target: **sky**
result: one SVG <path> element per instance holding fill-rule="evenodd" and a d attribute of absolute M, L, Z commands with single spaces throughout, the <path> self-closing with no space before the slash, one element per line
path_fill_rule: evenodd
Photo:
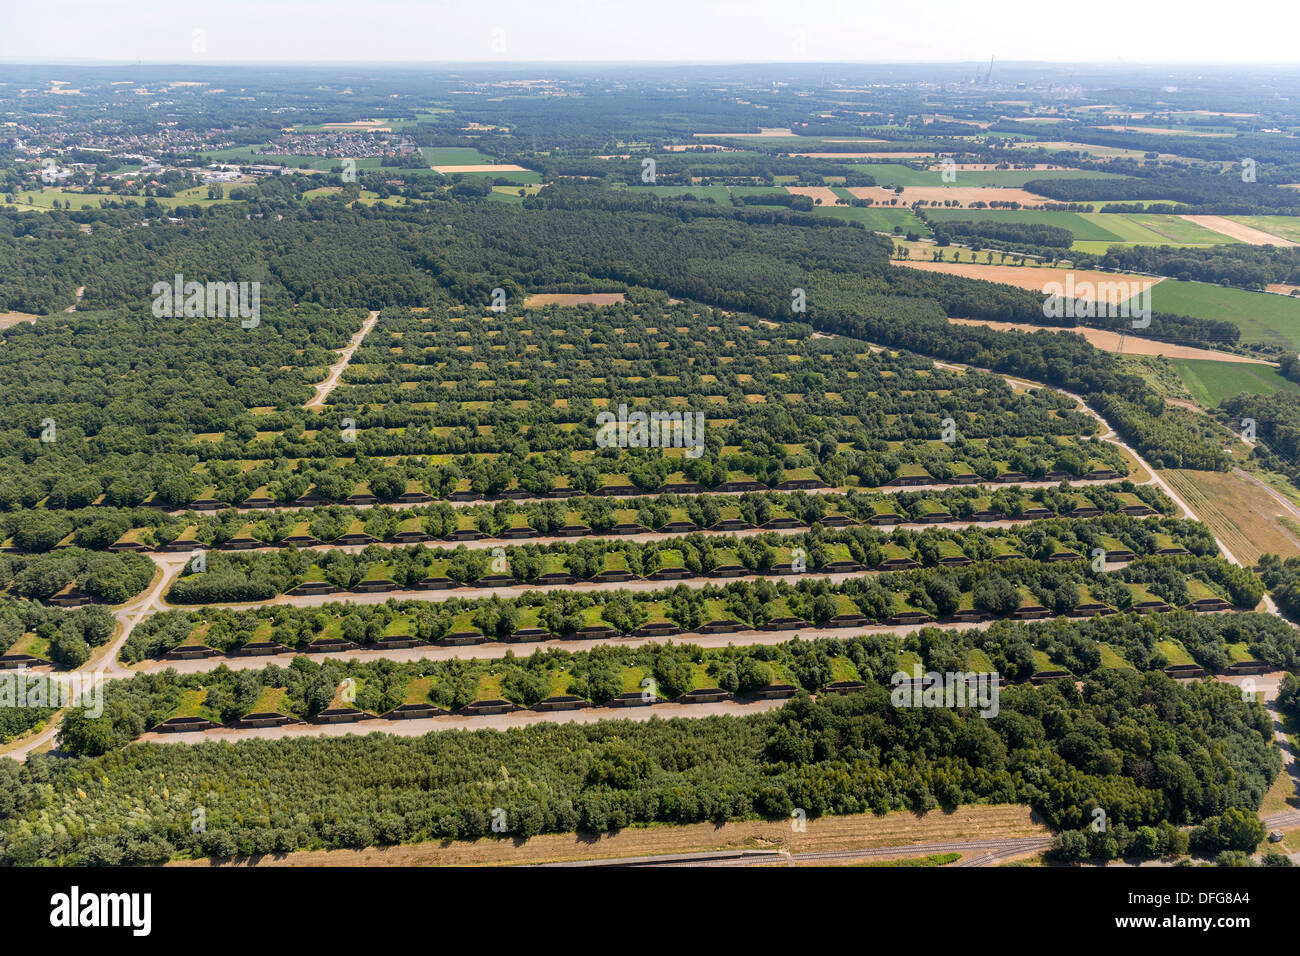
<path fill-rule="evenodd" d="M 0 0 L 0 58 L 56 62 L 88 60 L 165 62 L 389 62 L 398 63 L 590 61 L 601 62 L 986 62 L 992 55 L 1003 61 L 1295 64 L 1300 5 L 1293 0 L 1256 0 L 1235 5 L 1204 0 L 1084 0 L 1072 4 L 1042 0 L 924 0 L 912 3 L 865 0 L 219 0 Z"/>

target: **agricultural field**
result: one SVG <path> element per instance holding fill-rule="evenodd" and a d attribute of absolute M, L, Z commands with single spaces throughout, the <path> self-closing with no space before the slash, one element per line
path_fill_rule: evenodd
<path fill-rule="evenodd" d="M 956 209 L 928 208 L 925 215 L 936 222 L 955 221 L 985 221 L 1031 225 L 1049 225 L 1069 230 L 1078 241 L 1123 242 L 1122 237 L 1110 229 L 1104 217 L 1099 222 L 1098 214 L 1085 214 L 1065 212 L 1035 210 L 979 209 Z"/>
<path fill-rule="evenodd" d="M 539 185 L 543 182 L 541 174 L 531 170 L 503 165 L 477 165 L 468 167 L 450 166 L 434 167 L 434 170 L 447 175 L 457 175 L 473 179 L 483 179 L 490 180 L 494 183 L 499 179 L 516 186 Z"/>
<path fill-rule="evenodd" d="M 496 162 L 494 158 L 473 147 L 424 147 L 422 151 L 424 158 L 430 166 L 460 166 L 490 164 Z"/>
<path fill-rule="evenodd" d="M 1002 283 L 1045 294 L 1048 283 L 1056 282 L 1064 285 L 1066 274 L 1071 275 L 1077 287 L 1083 292 L 1092 289 L 1093 295 L 1079 294 L 1078 299 L 1094 301 L 1098 298 L 1096 291 L 1105 292 L 1107 301 L 1112 300 L 1121 283 L 1124 290 L 1154 286 L 1158 280 L 1129 274 L 1059 268 L 1036 265 L 1016 266 L 974 261 L 979 258 L 988 259 L 986 253 L 974 254 L 965 262 L 951 261 L 950 257 L 941 262 L 931 261 L 924 258 L 901 260 L 897 264 L 910 268 L 947 273 L 990 282 Z M 939 251 L 933 247 L 920 246 L 921 255 L 930 250 Z M 951 252 L 944 250 L 949 257 Z"/>
<path fill-rule="evenodd" d="M 864 846 L 887 848 L 926 840 L 1036 837 L 1047 832 L 1026 807 L 1011 805 L 970 805 L 950 812 L 857 814 L 825 818 L 817 827 L 794 832 L 787 822 L 752 821 L 635 827 L 599 835 L 543 834 L 507 845 L 498 840 L 440 841 L 361 850 L 298 851 L 256 861 L 258 866 L 371 866 L 404 867 L 511 865 L 635 857 L 664 853 L 702 853 L 779 846 L 793 853 L 828 853 L 860 850 Z M 181 861 L 176 865 L 199 865 L 197 861 Z M 795 862 L 795 866 L 824 864 Z"/>
<path fill-rule="evenodd" d="M 628 192 L 635 194 L 647 194 L 659 197 L 690 197 L 703 202 L 710 202 L 727 206 L 731 205 L 731 194 L 727 186 L 648 186 L 626 186 Z"/>
<path fill-rule="evenodd" d="M 823 204 L 814 210 L 815 214 L 862 225 L 869 229 L 877 232 L 898 233 L 914 233 L 924 238 L 932 234 L 930 227 L 919 219 L 910 209 L 896 208 L 829 206 Z"/>
<path fill-rule="evenodd" d="M 1021 188 L 1029 181 L 1059 178 L 1078 179 L 1100 179 L 1123 178 L 1118 174 L 1087 170 L 1060 169 L 966 169 L 957 164 L 953 172 L 954 180 L 950 184 L 942 179 L 943 166 L 937 165 L 924 169 L 897 163 L 865 163 L 865 170 L 882 186 L 971 188 L 976 187 Z"/>
<path fill-rule="evenodd" d="M 1213 215 L 1183 215 L 1182 218 L 1228 236 L 1237 241 L 1255 245 L 1292 246 L 1296 243 L 1232 219 Z"/>
<path fill-rule="evenodd" d="M 1075 237 L 1074 250 L 1099 254 L 1115 244 L 1141 244 L 1175 246 L 1208 246 L 1234 242 L 1238 240 L 1181 216 L 1166 214 L 1122 213 L 1077 213 L 1024 209 L 1016 210 L 994 209 L 950 209 L 932 207 L 926 210 L 926 215 L 937 221 L 990 221 L 1002 223 L 1041 224 L 1068 229 Z M 1009 199 L 1023 199 L 1008 194 Z"/>
<path fill-rule="evenodd" d="M 24 190 L 15 194 L 16 201 L 12 203 L 0 195 L 0 207 L 23 211 L 27 210 L 49 212 L 58 202 L 59 208 L 76 210 L 99 209 L 103 203 L 128 204 L 138 206 L 145 206 L 146 197 L 136 196 L 90 194 L 60 187 L 50 187 L 37 190 Z M 229 198 L 209 198 L 207 185 L 178 191 L 175 196 L 149 197 L 162 206 L 170 210 L 180 206 L 198 206 L 203 208 L 230 204 L 236 201 Z M 224 184 L 225 189 L 237 188 L 254 180 L 248 179 Z"/>
<path fill-rule="evenodd" d="M 1215 245 L 1232 242 L 1236 240 L 1179 216 L 1163 214 L 1111 213 L 1084 213 L 1083 218 L 1117 235 L 1125 243 L 1178 246 Z"/>
<path fill-rule="evenodd" d="M 1169 360 L 1195 401 L 1206 408 L 1214 408 L 1223 400 L 1243 392 L 1265 395 L 1281 391 L 1300 394 L 1300 385 L 1285 378 L 1273 367 L 1268 365 L 1172 358 Z"/>
<path fill-rule="evenodd" d="M 1292 242 L 1300 242 L 1300 217 L 1286 216 L 1230 216 L 1230 220 L 1272 236 Z"/>
<path fill-rule="evenodd" d="M 1152 308 L 1156 311 L 1231 322 L 1241 330 L 1242 344 L 1256 343 L 1273 346 L 1289 351 L 1300 351 L 1300 302 L 1285 296 L 1224 287 L 1206 283 L 1167 279 L 1154 286 L 1152 292 Z"/>
<path fill-rule="evenodd" d="M 1290 511 L 1266 490 L 1247 478 L 1235 473 L 1205 472 L 1174 469 L 1162 472 L 1163 476 L 1239 561 L 1249 565 L 1254 564 L 1262 554 L 1269 553 L 1287 557 L 1300 556 L 1300 536 L 1296 532 Z"/>

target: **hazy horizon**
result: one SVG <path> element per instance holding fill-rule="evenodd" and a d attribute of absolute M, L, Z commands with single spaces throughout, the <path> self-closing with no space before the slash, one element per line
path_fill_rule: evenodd
<path fill-rule="evenodd" d="M 143 0 L 118 10 L 90 0 L 52 0 L 41 5 L 15 4 L 0 12 L 0 60 L 24 64 L 145 63 L 162 65 L 331 64 L 393 65 L 666 64 L 694 65 L 819 63 L 868 64 L 987 63 L 990 57 L 1005 62 L 1104 65 L 1287 65 L 1295 62 L 1290 25 L 1300 20 L 1294 6 L 1265 2 L 1238 16 L 1216 16 L 1212 29 L 1180 7 L 1130 4 L 1119 0 L 1093 0 L 1086 9 L 1065 11 L 1026 0 L 1008 0 L 993 11 L 958 0 L 934 0 L 915 16 L 865 8 L 852 0 L 814 0 L 795 6 L 770 0 L 663 0 L 651 4 L 636 0 L 485 0 L 423 3 L 386 0 L 367 5 L 343 0 L 172 0 Z"/>

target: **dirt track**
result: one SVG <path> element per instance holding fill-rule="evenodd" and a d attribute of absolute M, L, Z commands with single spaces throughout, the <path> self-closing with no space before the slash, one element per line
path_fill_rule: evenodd
<path fill-rule="evenodd" d="M 552 640 L 526 643 L 494 641 L 475 645 L 448 646 L 426 645 L 402 649 L 367 649 L 324 654 L 319 656 L 333 660 L 370 660 L 381 659 L 399 662 L 458 659 L 502 659 L 510 652 L 519 657 L 555 649 L 576 653 L 604 645 L 633 648 L 669 642 L 709 648 L 758 645 L 777 645 L 791 640 L 846 639 L 866 635 L 882 635 L 902 638 L 918 629 L 916 625 L 869 625 L 864 627 L 824 628 L 813 627 L 778 631 L 747 630 L 720 634 L 685 634 L 668 637 L 603 638 L 580 640 Z M 144 672 L 156 672 L 172 669 L 180 673 L 202 673 L 223 665 L 232 670 L 258 669 L 272 663 L 287 667 L 300 652 L 275 655 L 146 662 L 133 668 Z M 926 626 L 943 630 L 985 630 L 993 621 L 975 623 L 942 622 Z"/>
<path fill-rule="evenodd" d="M 625 708 L 593 707 L 571 711 L 548 713 L 526 710 L 511 713 L 473 717 L 450 716 L 402 720 L 371 719 L 348 724 L 294 724 L 281 727 L 238 729 L 225 728 L 207 731 L 159 734 L 148 732 L 137 738 L 138 742 L 167 743 L 196 743 L 208 741 L 235 741 L 255 738 L 272 739 L 324 736 L 336 737 L 377 733 L 406 737 L 418 737 L 434 731 L 458 729 L 474 730 L 522 727 L 540 723 L 591 723 L 603 720 L 624 719 L 642 722 L 656 718 L 669 719 L 677 717 L 740 716 L 765 712 L 784 706 L 785 700 L 766 700 L 743 704 L 730 701 L 706 704 L 685 704 L 669 703 Z"/>
<path fill-rule="evenodd" d="M 325 380 L 315 386 L 316 392 L 304 407 L 308 409 L 316 409 L 323 408 L 326 398 L 336 388 L 354 353 L 369 332 L 373 329 L 379 315 L 379 311 L 371 311 L 359 332 L 355 334 L 346 347 L 339 352 L 340 360 L 330 367 L 330 374 Z"/>
<path fill-rule="evenodd" d="M 467 164 L 463 165 L 439 165 L 431 167 L 434 171 L 445 174 L 491 172 L 520 172 L 527 171 L 524 167 L 514 164 Z"/>

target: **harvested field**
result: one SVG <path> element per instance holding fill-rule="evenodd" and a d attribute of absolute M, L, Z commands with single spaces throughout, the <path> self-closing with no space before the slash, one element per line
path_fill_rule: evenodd
<path fill-rule="evenodd" d="M 968 278 L 1011 285 L 1022 289 L 1043 292 L 1050 281 L 1065 284 L 1067 274 L 1071 274 L 1077 290 L 1084 282 L 1108 292 L 1116 292 L 1118 283 L 1124 283 L 1128 288 L 1127 296 L 1131 296 L 1134 289 L 1144 289 L 1161 281 L 1149 277 L 1092 270 L 1069 270 L 1027 266 L 993 265 L 968 262 L 955 263 L 918 260 L 896 261 L 899 266 L 957 275 Z M 1077 298 L 1088 299 L 1093 297 L 1075 293 Z M 1106 295 L 1106 301 L 1114 297 Z"/>
<path fill-rule="evenodd" d="M 1300 241 L 1300 217 L 1294 216 L 1268 215 L 1259 216 L 1232 216 L 1226 217 L 1231 221 L 1254 228 L 1270 235 L 1293 241 Z M 1300 184 L 1286 186 L 1285 188 L 1300 189 Z"/>
<path fill-rule="evenodd" d="M 902 151 L 898 152 L 797 152 L 785 154 L 794 157 L 824 159 L 870 159 L 913 158 L 933 158 L 937 153 L 933 151 Z M 939 155 L 949 155 L 946 153 L 939 153 Z"/>
<path fill-rule="evenodd" d="M 525 307 L 531 308 L 549 305 L 574 306 L 582 304 L 588 304 L 602 306 L 619 304 L 625 301 L 625 293 L 600 293 L 578 294 L 556 293 L 537 293 L 527 296 L 524 302 Z"/>
<path fill-rule="evenodd" d="M 831 187 L 802 187 L 786 186 L 787 191 L 793 195 L 806 196 L 816 201 L 820 199 L 822 204 L 828 206 L 833 206 L 840 200 Z"/>
<path fill-rule="evenodd" d="M 524 167 L 514 164 L 472 164 L 470 165 L 436 165 L 431 168 L 435 171 L 446 174 L 490 172 L 528 172 Z"/>
<path fill-rule="evenodd" d="M 755 138 L 788 137 L 797 136 L 788 128 L 768 128 L 760 127 L 760 132 L 730 133 L 711 132 L 707 133 L 693 133 L 697 137 L 740 138 Z"/>
<path fill-rule="evenodd" d="M 10 312 L 8 313 L 0 313 L 0 329 L 5 329 L 24 322 L 34 324 L 39 316 L 16 312 Z"/>
<path fill-rule="evenodd" d="M 860 199 L 871 199 L 878 205 L 886 205 L 892 200 L 903 201 L 903 197 L 891 190 L 880 186 L 870 187 L 845 187 L 847 192 L 855 198 Z"/>
<path fill-rule="evenodd" d="M 1129 132 L 1159 135 L 1176 135 L 1210 137 L 1225 137 L 1233 134 L 1221 132 L 1198 131 L 1152 127 L 1146 127 L 1114 125 L 1096 127 L 1105 130 L 1120 132 Z"/>
<path fill-rule="evenodd" d="M 391 132 L 391 126 L 384 125 L 384 121 L 375 119 L 338 123 L 324 123 L 321 128 L 325 130 L 343 130 Z"/>
<path fill-rule="evenodd" d="M 1300 293 L 1300 286 L 1280 283 L 1271 283 L 1266 286 L 1266 290 L 1271 293 L 1286 295 L 1291 295 Z"/>
<path fill-rule="evenodd" d="M 535 836 L 526 840 L 484 839 L 473 841 L 447 841 L 360 850 L 303 851 L 220 865 L 304 866 L 351 866 L 512 865 L 585 859 L 685 853 L 729 849 L 785 849 L 792 853 L 821 852 L 899 845 L 899 858 L 908 856 L 906 845 L 944 841 L 1003 839 L 1049 835 L 1049 830 L 1034 820 L 1029 808 L 1015 805 L 963 806 L 951 812 L 934 811 L 924 814 L 896 812 L 880 816 L 865 814 L 809 819 L 804 833 L 795 833 L 787 821 L 756 821 L 629 828 L 606 834 L 551 834 Z M 174 862 L 176 866 L 212 865 L 208 860 Z"/>
<path fill-rule="evenodd" d="M 1014 149 L 1034 149 L 1041 148 L 1051 151 L 1078 151 L 1087 155 L 1104 157 L 1123 156 L 1141 160 L 1145 154 L 1140 150 L 1122 147 L 1111 147 L 1067 141 L 1022 140 L 1011 144 Z M 1175 155 L 1161 153 L 1160 158 L 1169 157 Z"/>
<path fill-rule="evenodd" d="M 1283 515 L 1295 521 L 1296 515 L 1263 487 L 1235 472 L 1210 472 L 1187 470 L 1167 470 L 1160 473 L 1201 519 L 1239 560 L 1248 566 L 1253 565 L 1262 553 L 1274 553 L 1284 557 L 1300 556 L 1300 539 L 1281 522 Z"/>
<path fill-rule="evenodd" d="M 909 204 L 919 200 L 940 204 L 950 200 L 956 200 L 964 206 L 968 206 L 976 202 L 1017 202 L 1022 205 L 1037 206 L 1052 201 L 1047 198 L 1016 187 L 977 186 L 971 187 L 937 185 L 924 187 L 906 186 L 900 197 Z M 936 169 L 935 174 L 937 180 L 939 173 Z"/>
<path fill-rule="evenodd" d="M 1122 351 L 1120 345 L 1121 336 L 1117 332 L 1083 327 L 1066 328 L 1026 325 L 1003 322 L 984 322 L 979 320 L 950 318 L 951 323 L 969 325 L 984 325 L 997 330 L 1030 333 L 1038 331 L 1069 332 L 1080 334 L 1095 347 L 1107 352 L 1135 355 L 1161 356 L 1176 359 L 1198 359 L 1225 362 L 1270 365 L 1262 360 L 1234 354 L 1187 346 L 1176 345 L 1134 336 L 1124 336 Z"/>
<path fill-rule="evenodd" d="M 1017 164 L 1011 169 L 997 164 L 971 163 L 956 163 L 951 167 L 958 171 L 1000 171 L 1013 172 L 1047 170 L 1063 170 L 1069 168 L 1055 164 L 1036 163 L 1032 164 Z"/>
<path fill-rule="evenodd" d="M 1295 247 L 1297 243 L 1221 216 L 1203 215 L 1182 215 L 1180 218 L 1248 244 L 1257 245 L 1272 245 L 1280 247 Z"/>

